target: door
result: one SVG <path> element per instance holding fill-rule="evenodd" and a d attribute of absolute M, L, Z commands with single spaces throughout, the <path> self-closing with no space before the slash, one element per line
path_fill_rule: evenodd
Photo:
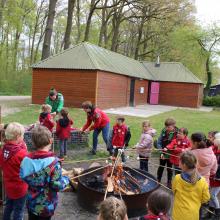
<path fill-rule="evenodd" d="M 157 82 L 151 82 L 150 93 L 150 98 L 149 103 L 153 105 L 157 105 L 159 101 L 159 88 L 160 84 Z"/>
<path fill-rule="evenodd" d="M 134 100 L 135 86 L 135 79 L 131 79 L 130 88 L 130 100 L 129 104 L 130 106 L 134 106 Z"/>

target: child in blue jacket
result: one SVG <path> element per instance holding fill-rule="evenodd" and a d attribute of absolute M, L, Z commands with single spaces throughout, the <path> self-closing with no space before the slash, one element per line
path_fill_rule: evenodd
<path fill-rule="evenodd" d="M 21 164 L 20 176 L 28 185 L 27 208 L 28 210 L 29 220 L 36 220 L 41 219 L 50 220 L 53 215 L 57 205 L 58 199 L 58 192 L 64 189 L 69 183 L 69 178 L 62 176 L 60 163 L 58 158 L 50 151 L 52 142 L 52 134 L 46 127 L 42 126 L 38 126 L 32 130 L 32 141 L 37 151 L 31 153 L 26 157 L 23 160 Z"/>

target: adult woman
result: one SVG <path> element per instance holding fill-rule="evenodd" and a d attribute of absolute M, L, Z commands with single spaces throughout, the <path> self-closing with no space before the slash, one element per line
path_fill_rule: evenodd
<path fill-rule="evenodd" d="M 51 113 L 53 116 L 57 116 L 55 115 L 60 112 L 64 105 L 64 99 L 62 94 L 57 92 L 56 89 L 52 88 L 49 93 L 49 96 L 46 98 L 45 103 L 51 106 L 52 108 Z"/>
<path fill-rule="evenodd" d="M 90 101 L 86 101 L 82 103 L 82 107 L 83 109 L 87 114 L 87 121 L 86 123 L 81 130 L 86 132 L 94 130 L 93 133 L 93 147 L 91 151 L 91 152 L 94 156 L 96 153 L 98 142 L 98 136 L 102 130 L 102 133 L 103 139 L 106 144 L 107 145 L 109 137 L 110 121 L 108 117 L 103 111 L 98 108 L 96 108 Z"/>

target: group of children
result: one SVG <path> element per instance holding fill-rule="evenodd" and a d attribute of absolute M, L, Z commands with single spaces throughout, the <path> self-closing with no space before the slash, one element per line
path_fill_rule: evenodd
<path fill-rule="evenodd" d="M 182 220 L 184 218 L 188 220 L 194 220 L 199 219 L 201 204 L 209 203 L 209 208 L 215 215 L 220 216 L 220 208 L 217 196 L 220 191 L 220 161 L 219 157 L 220 151 L 220 133 L 216 131 L 209 132 L 207 140 L 203 133 L 198 132 L 192 134 L 190 140 L 188 137 L 188 130 L 184 128 L 177 129 L 176 122 L 173 118 L 168 118 L 157 141 L 153 139 L 156 134 L 156 130 L 152 128 L 149 121 L 142 122 L 142 131 L 139 143 L 132 148 L 136 149 L 140 163 L 140 169 L 148 172 L 148 162 L 154 145 L 160 153 L 159 163 L 157 173 L 157 180 L 160 184 L 163 174 L 164 168 L 167 167 L 167 186 L 172 189 L 174 196 L 174 200 L 172 212 L 172 218 L 175 220 Z M 37 151 L 28 153 L 26 145 L 23 140 L 24 130 L 23 126 L 18 123 L 9 123 L 5 128 L 3 143 L 0 153 L 0 166 L 3 171 L 3 176 L 7 198 L 5 207 L 3 220 L 9 220 L 13 212 L 13 219 L 20 220 L 23 218 L 25 200 L 27 203 L 29 220 L 45 219 L 51 219 L 57 204 L 57 192 L 65 188 L 69 181 L 68 177 L 62 176 L 60 161 L 51 150 L 52 138 L 51 132 L 55 124 L 53 117 L 50 115 L 51 107 L 48 105 L 42 105 L 42 112 L 39 117 L 40 125 L 36 126 L 32 131 L 32 142 Z M 169 220 L 168 216 L 171 204 L 171 198 L 165 191 L 157 190 L 149 196 L 147 204 L 148 214 L 139 219 L 154 219 Z M 128 145 L 131 135 L 123 117 L 119 117 L 113 127 L 108 148 L 112 155 L 117 156 L 119 149 L 125 149 Z M 100 209 L 99 220 L 127 220 L 126 207 L 122 201 L 112 197 L 107 199 L 101 204 Z M 67 109 L 63 108 L 59 114 L 59 118 L 56 122 L 56 133 L 60 141 L 60 158 L 65 157 L 67 148 L 67 140 L 70 136 L 71 126 L 74 122 L 69 118 Z M 125 155 L 122 151 L 122 161 L 125 162 Z M 175 170 L 175 177 L 173 177 L 173 170 Z"/>
<path fill-rule="evenodd" d="M 67 156 L 67 141 L 70 136 L 71 130 L 71 125 L 73 125 L 73 121 L 72 120 L 69 116 L 69 112 L 68 112 L 67 108 L 62 108 L 59 114 L 59 118 L 56 122 L 56 134 L 59 140 L 59 144 L 60 152 L 59 158 L 62 159 Z M 54 127 L 55 127 L 54 117 L 52 117 L 51 112 L 52 107 L 51 106 L 47 104 L 43 104 L 41 110 L 42 108 L 42 112 L 40 114 L 39 118 L 39 122 L 41 125 L 46 127 L 52 132 Z"/>
<path fill-rule="evenodd" d="M 25 128 L 20 124 L 15 122 L 9 124 L 4 127 L 4 133 L 2 137 L 3 146 L 0 151 L 0 166 L 3 172 L 3 176 L 6 198 L 6 202 L 3 216 L 3 220 L 10 220 L 13 214 L 12 220 L 23 220 L 25 203 L 26 201 L 28 212 L 29 220 L 42 220 L 40 219 L 50 220 L 57 205 L 57 192 L 64 189 L 69 183 L 69 179 L 62 175 L 60 162 L 53 152 L 51 151 L 52 135 L 50 131 L 44 126 L 39 125 L 32 130 L 32 141 L 36 151 L 28 153 L 27 147 L 23 139 Z"/>

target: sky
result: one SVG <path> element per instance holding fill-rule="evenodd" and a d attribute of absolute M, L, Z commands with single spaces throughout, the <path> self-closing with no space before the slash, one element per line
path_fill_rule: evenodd
<path fill-rule="evenodd" d="M 219 21 L 220 24 L 220 0 L 195 0 L 195 2 L 197 10 L 196 16 L 198 20 L 198 22 L 202 25 L 206 25 L 215 22 Z"/>

